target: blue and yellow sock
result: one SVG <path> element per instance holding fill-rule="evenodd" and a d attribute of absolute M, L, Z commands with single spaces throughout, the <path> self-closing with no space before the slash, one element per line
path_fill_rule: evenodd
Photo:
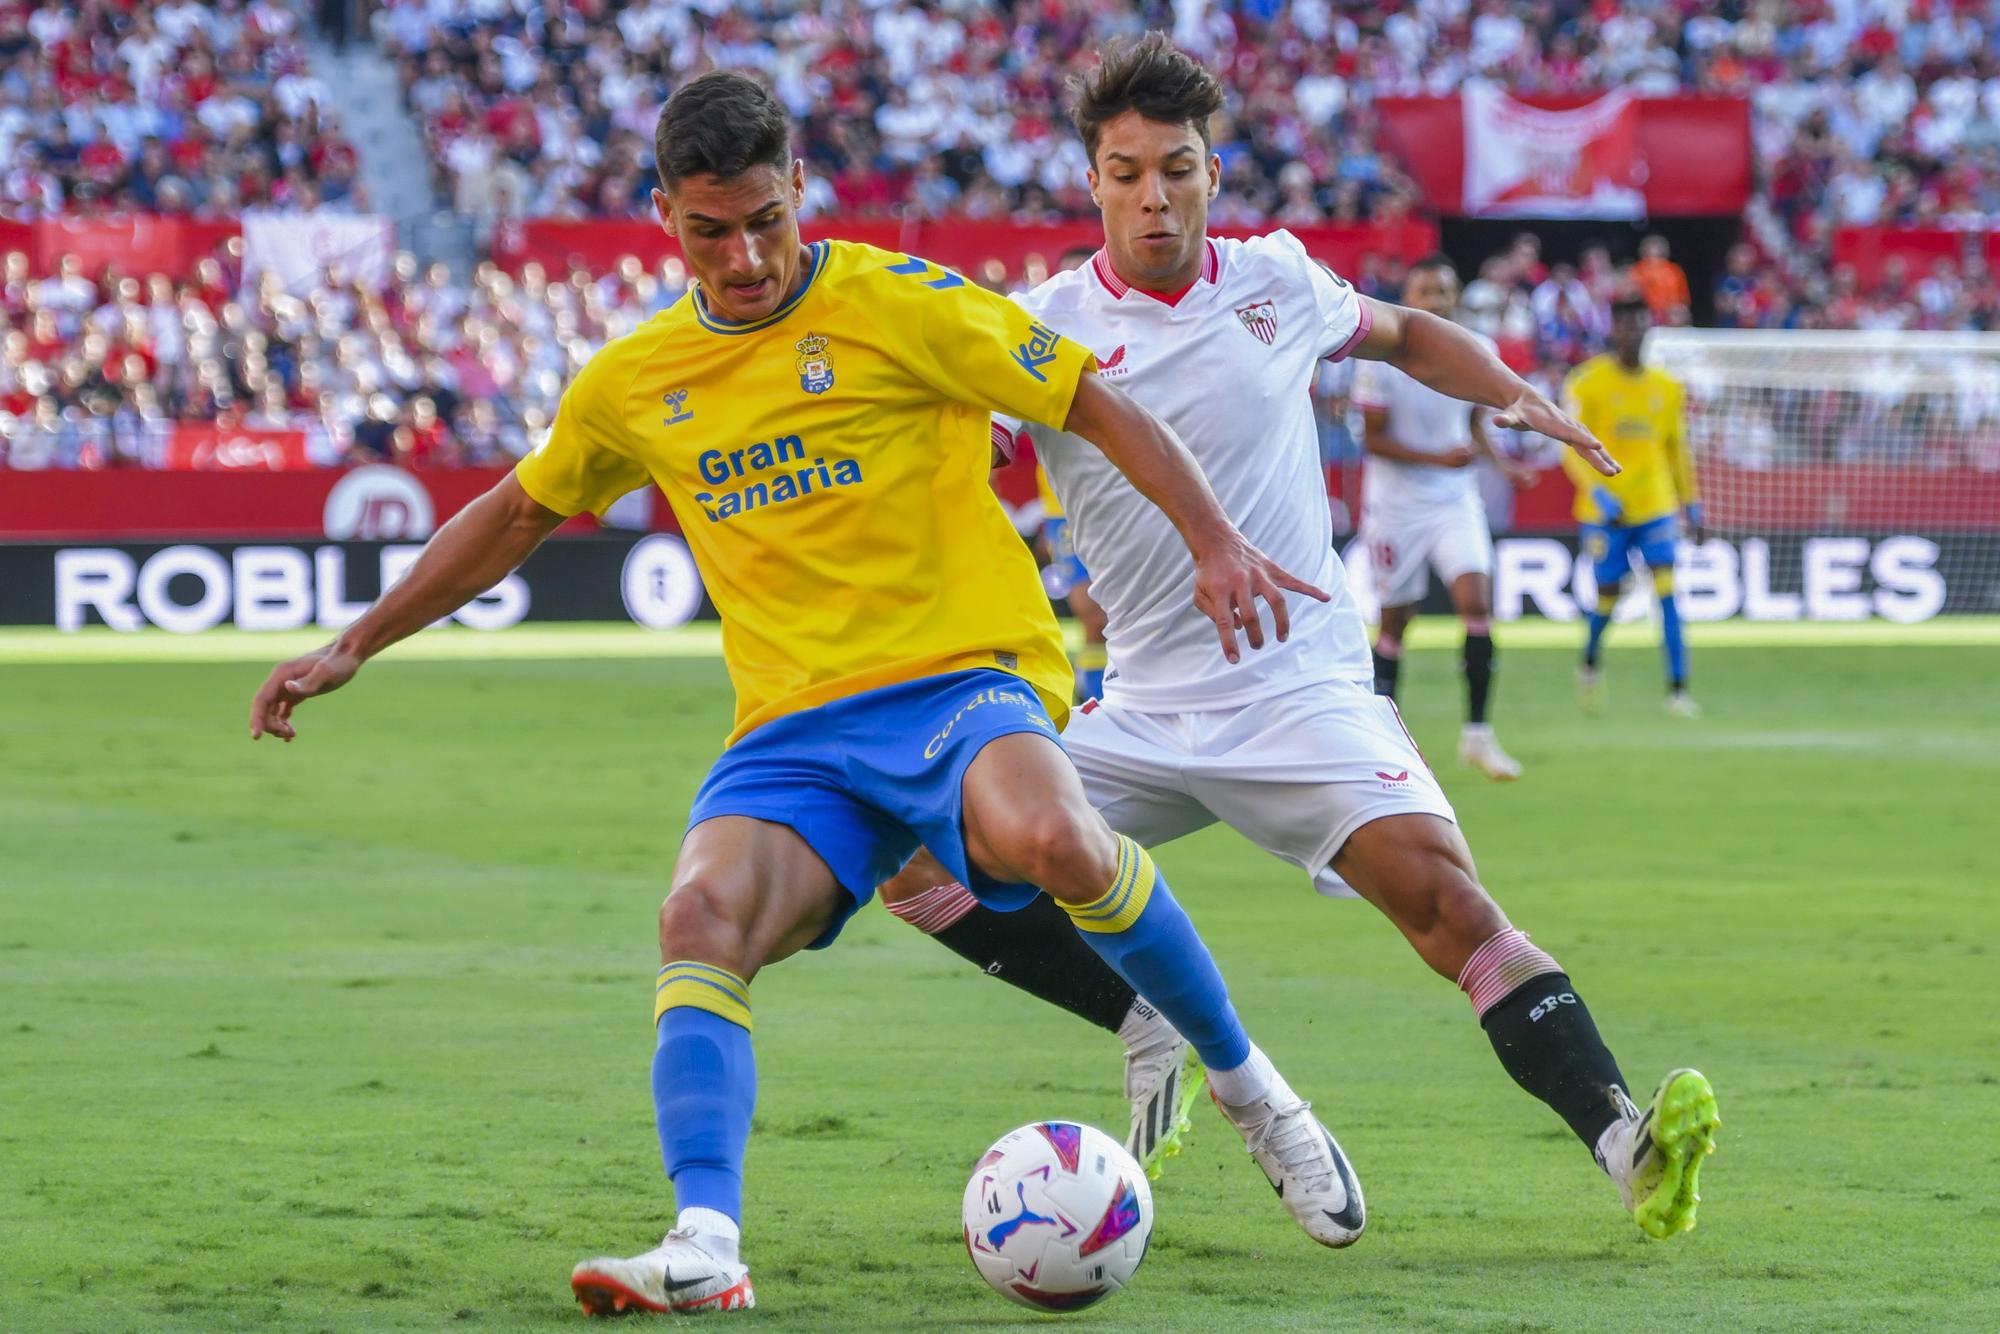
<path fill-rule="evenodd" d="M 1674 593 L 1673 571 L 1669 568 L 1653 570 L 1653 582 L 1662 622 L 1662 646 L 1670 689 L 1680 691 L 1685 689 L 1688 675 L 1688 661 L 1683 624 Z"/>
<path fill-rule="evenodd" d="M 679 1209 L 710 1208 L 740 1223 L 743 1163 L 757 1091 L 747 984 L 733 972 L 708 964 L 681 960 L 664 966 L 658 974 L 655 1011 L 658 1041 L 652 1068 L 652 1086 L 664 1166 L 673 1183 Z"/>
<path fill-rule="evenodd" d="M 1117 873 L 1110 891 L 1090 903 L 1062 905 L 1088 944 L 1191 1043 L 1212 1071 L 1233 1070 L 1247 1061 L 1252 1047 L 1228 997 L 1226 986 L 1208 950 L 1146 851 L 1120 834 Z"/>
<path fill-rule="evenodd" d="M 1587 615 L 1587 637 L 1583 660 L 1586 666 L 1594 669 L 1598 665 L 1604 634 L 1611 620 L 1618 601 L 1619 591 L 1616 586 L 1606 589 L 1600 586 L 1596 609 Z"/>

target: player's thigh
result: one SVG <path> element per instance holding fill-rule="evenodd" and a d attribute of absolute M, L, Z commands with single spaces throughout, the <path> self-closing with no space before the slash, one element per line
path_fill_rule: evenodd
<path fill-rule="evenodd" d="M 1428 587 L 1431 532 L 1416 516 L 1386 514 L 1364 520 L 1361 536 L 1369 555 L 1371 574 L 1378 602 L 1382 606 L 1406 606 L 1420 603 Z"/>
<path fill-rule="evenodd" d="M 1583 552 L 1592 564 L 1593 578 L 1601 593 L 1615 592 L 1630 568 L 1631 537 L 1629 529 L 1615 525 L 1584 525 L 1581 530 Z"/>
<path fill-rule="evenodd" d="M 1306 871 L 1323 894 L 1352 896 L 1354 890 L 1326 871 L 1353 832 L 1370 822 L 1394 814 L 1423 813 L 1454 821 L 1455 814 L 1391 702 L 1355 684 L 1319 683 L 1238 710 L 1212 734 L 1219 746 L 1206 747 L 1189 769 L 1189 789 L 1202 805 L 1257 845 Z"/>
<path fill-rule="evenodd" d="M 1451 593 L 1455 608 L 1462 615 L 1487 615 L 1490 602 L 1490 582 L 1494 564 L 1494 549 L 1489 526 L 1482 506 L 1476 499 L 1442 513 L 1430 547 L 1430 563 Z"/>
<path fill-rule="evenodd" d="M 966 856 L 975 870 L 997 882 L 1038 886 L 1060 900 L 1083 903 L 1102 894 L 1113 878 L 1118 855 L 1115 836 L 1087 799 L 1073 764 L 1057 742 L 1036 732 L 1014 732 L 987 742 L 966 769 L 962 787 L 962 824 Z"/>
<path fill-rule="evenodd" d="M 1640 559 L 1650 572 L 1673 571 L 1680 540 L 1680 526 L 1677 518 L 1670 515 L 1647 524 L 1636 530 L 1634 543 Z"/>
<path fill-rule="evenodd" d="M 822 936 L 837 919 L 845 894 L 830 868 L 800 833 L 787 825 L 742 815 L 720 815 L 701 821 L 687 832 L 676 860 L 672 888 L 661 912 L 662 961 L 691 958 L 724 966 L 747 980 L 763 965 L 788 956 Z"/>
<path fill-rule="evenodd" d="M 1187 792 L 1182 775 L 1184 755 L 1175 748 L 1171 720 L 1096 704 L 1074 711 L 1062 740 L 1080 779 L 1087 799 L 1113 830 L 1149 848 L 1166 843 L 1213 823 L 1216 818 Z"/>

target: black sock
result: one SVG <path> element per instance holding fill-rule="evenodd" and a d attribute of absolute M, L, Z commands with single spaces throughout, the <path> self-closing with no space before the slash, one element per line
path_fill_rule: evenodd
<path fill-rule="evenodd" d="M 1069 916 L 1048 895 L 1038 895 L 1027 908 L 1005 913 L 979 904 L 955 922 L 933 933 L 933 937 L 989 974 L 1115 1034 L 1128 1015 L 1137 993 L 1081 939 Z"/>
<path fill-rule="evenodd" d="M 1610 1089 L 1627 1087 L 1615 1060 L 1602 1041 L 1591 1016 L 1566 974 L 1558 972 L 1531 978 L 1485 1012 L 1480 1020 L 1503 1066 L 1520 1086 L 1550 1106 L 1594 1152 L 1600 1135 L 1621 1115 L 1620 1105 Z"/>
<path fill-rule="evenodd" d="M 1386 657 L 1378 651 L 1373 651 L 1373 661 L 1375 676 L 1374 690 L 1376 694 L 1387 697 L 1393 700 L 1396 694 L 1400 664 L 1400 657 Z"/>
<path fill-rule="evenodd" d="M 1492 676 L 1495 667 L 1493 642 L 1489 633 L 1467 633 L 1464 641 L 1462 663 L 1467 685 L 1468 699 L 1467 722 L 1482 725 L 1486 720 Z"/>

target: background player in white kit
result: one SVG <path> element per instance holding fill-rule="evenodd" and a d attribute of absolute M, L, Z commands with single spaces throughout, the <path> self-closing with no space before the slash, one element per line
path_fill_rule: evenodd
<path fill-rule="evenodd" d="M 1374 652 L 1375 690 L 1395 699 L 1405 632 L 1427 590 L 1432 569 L 1444 583 L 1465 630 L 1461 663 L 1466 682 L 1467 713 L 1458 748 L 1461 761 L 1497 781 L 1518 778 L 1522 767 L 1499 746 L 1487 717 L 1495 657 L 1491 635 L 1493 543 L 1473 464 L 1486 457 L 1516 486 L 1532 484 L 1537 474 L 1493 450 L 1482 427 L 1479 408 L 1422 383 L 1387 362 L 1363 360 L 1357 367 L 1352 400 L 1364 413 L 1365 469 L 1360 536 L 1368 553 L 1381 614 Z M 1410 266 L 1402 293 L 1404 305 L 1450 320 L 1457 311 L 1461 285 L 1449 259 L 1436 254 Z M 1493 343 L 1475 334 L 1490 350 Z"/>
<path fill-rule="evenodd" d="M 1328 604 L 1292 598 L 1290 639 L 1228 665 L 1215 660 L 1216 623 L 1184 612 L 1192 567 L 1165 521 L 1149 514 L 1140 495 L 1061 431 L 1029 424 L 1107 616 L 1110 663 L 1103 699 L 1079 709 L 1062 736 L 1093 803 L 1117 830 L 1160 843 L 1220 820 L 1310 874 L 1323 893 L 1359 893 L 1391 919 L 1431 967 L 1463 988 L 1507 1073 L 1561 1116 L 1593 1152 L 1645 1232 L 1663 1237 L 1693 1226 L 1696 1172 L 1718 1120 L 1709 1083 L 1695 1070 L 1671 1071 L 1642 1113 L 1570 978 L 1505 917 L 1483 888 L 1449 806 L 1389 701 L 1374 694 L 1366 635 L 1335 556 L 1308 390 L 1321 357 L 1385 358 L 1430 387 L 1503 410 L 1497 421 L 1567 442 L 1607 475 L 1617 469 L 1594 438 L 1462 329 L 1433 316 L 1365 298 L 1320 266 L 1283 230 L 1249 242 L 1209 240 L 1204 231 L 1221 172 L 1206 127 L 1223 102 L 1219 83 L 1159 34 L 1109 54 L 1079 90 L 1073 114 L 1087 151 L 1107 244 L 1090 266 L 1053 278 L 1020 299 L 1052 328 L 1089 346 L 1129 394 L 1168 422 L 1195 454 L 1232 521 L 1275 560 L 1336 594 Z M 1182 1043 L 1080 943 L 1045 896 L 1013 915 L 984 909 L 922 852 L 881 893 L 892 910 L 994 974 L 1119 1033 L 1125 1041 L 1134 1151 L 1153 1169 L 1183 1129 Z M 1321 1179 L 1308 1187 L 1319 1199 L 1338 1199 L 1344 1182 Z M 1309 1146 L 1270 1145 L 1280 1158 L 1304 1155 Z M 1330 1136 L 1324 1178 L 1341 1164 Z"/>

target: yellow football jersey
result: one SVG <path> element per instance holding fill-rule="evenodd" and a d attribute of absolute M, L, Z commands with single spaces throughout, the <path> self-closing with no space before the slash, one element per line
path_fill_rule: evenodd
<path fill-rule="evenodd" d="M 1038 459 L 1035 465 L 1035 480 L 1044 520 L 1059 519 L 1065 517 L 1061 504 L 1050 483 L 1044 466 Z"/>
<path fill-rule="evenodd" d="M 710 313 L 698 289 L 594 355 L 566 390 L 548 441 L 516 467 L 520 484 L 537 502 L 560 513 L 597 512 L 652 478 L 672 505 L 723 623 L 724 657 L 737 696 L 732 742 L 770 719 L 881 686 L 979 666 L 1012 672 L 1034 686 L 1058 727 L 1066 719 L 1072 672 L 1033 558 L 1015 533 L 988 482 L 991 413 L 1061 423 L 1094 357 L 1014 304 L 929 263 L 851 241 L 815 242 L 803 286 L 766 319 L 734 324 Z"/>
<path fill-rule="evenodd" d="M 1629 372 L 1607 353 L 1588 360 L 1572 371 L 1565 384 L 1566 407 L 1607 446 L 1624 470 L 1616 477 L 1602 477 L 1572 451 L 1564 451 L 1563 465 L 1576 486 L 1575 519 L 1585 523 L 1636 526 L 1676 513 L 1697 499 L 1692 463 L 1684 442 L 1682 386 L 1664 371 L 1651 367 Z M 1620 509 L 1609 516 L 1595 494 L 1600 489 L 1610 495 Z"/>

